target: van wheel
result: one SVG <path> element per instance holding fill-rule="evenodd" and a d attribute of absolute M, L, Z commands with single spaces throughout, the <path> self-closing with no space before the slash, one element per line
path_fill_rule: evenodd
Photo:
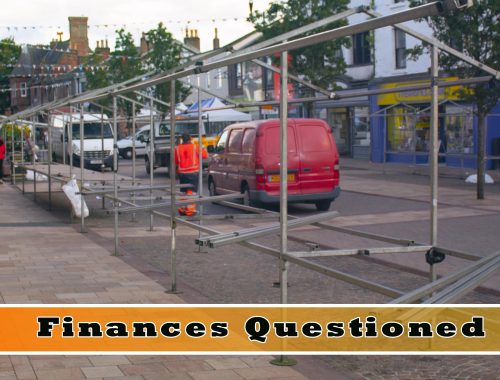
<path fill-rule="evenodd" d="M 122 157 L 126 159 L 132 159 L 132 149 L 130 148 L 128 148 L 124 150 Z"/>
<path fill-rule="evenodd" d="M 328 211 L 330 207 L 331 203 L 331 201 L 329 200 L 320 200 L 322 201 L 317 201 L 315 202 L 316 208 L 319 211 Z"/>
<path fill-rule="evenodd" d="M 217 195 L 216 192 L 216 188 L 215 183 L 212 178 L 209 178 L 208 184 L 209 194 L 210 196 L 214 196 Z"/>
<path fill-rule="evenodd" d="M 146 156 L 145 160 L 145 164 L 146 172 L 149 176 L 150 173 L 150 165 L 148 157 Z"/>

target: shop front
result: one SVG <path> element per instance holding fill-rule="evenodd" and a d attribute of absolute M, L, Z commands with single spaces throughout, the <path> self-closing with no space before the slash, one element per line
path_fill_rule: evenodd
<path fill-rule="evenodd" d="M 347 102 L 324 101 L 316 102 L 314 110 L 314 117 L 325 120 L 330 126 L 335 139 L 338 150 L 340 155 L 361 159 L 370 159 L 370 123 L 368 101 L 368 97 L 361 97 L 359 98 L 354 98 Z"/>
<path fill-rule="evenodd" d="M 431 100 L 430 89 L 401 92 L 396 91 L 398 87 L 430 82 L 423 80 L 415 80 L 377 84 L 371 88 L 392 88 L 396 92 L 370 97 L 370 116 L 372 136 L 371 160 L 375 162 L 393 162 L 419 164 L 427 164 L 429 156 L 431 115 L 430 104 Z M 439 88 L 438 129 L 439 151 L 439 162 L 448 166 L 461 167 L 474 167 L 477 146 L 476 137 L 477 121 L 473 113 L 473 107 L 460 101 L 458 91 L 460 87 L 454 86 Z M 490 115 L 487 120 L 487 154 L 491 154 L 491 142 L 500 132 L 500 126 L 494 122 L 495 115 Z M 457 78 L 446 78 L 451 81 Z"/>

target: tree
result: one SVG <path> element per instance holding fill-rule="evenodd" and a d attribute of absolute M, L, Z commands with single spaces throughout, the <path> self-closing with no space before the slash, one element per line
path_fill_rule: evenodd
<path fill-rule="evenodd" d="M 21 53 L 21 47 L 15 43 L 13 38 L 6 38 L 1 40 L 0 41 L 0 114 L 4 114 L 6 110 L 10 107 L 10 93 L 8 76 L 12 71 Z"/>
<path fill-rule="evenodd" d="M 92 65 L 99 65 L 98 69 L 89 71 L 86 73 L 89 89 L 96 89 L 123 82 L 129 79 L 139 76 L 144 72 L 142 63 L 131 33 L 127 32 L 124 29 L 116 30 L 117 36 L 115 44 L 115 49 L 105 61 L 103 57 L 95 52 L 89 55 L 87 60 L 87 64 Z M 132 106 L 130 102 L 119 99 L 116 100 L 120 114 L 131 115 Z M 108 106 L 110 105 L 110 98 L 99 103 Z M 136 94 L 130 94 L 130 98 L 136 98 Z"/>
<path fill-rule="evenodd" d="M 498 17 L 500 13 L 500 2 L 496 0 L 477 0 L 475 5 L 467 10 L 453 11 L 443 16 L 427 18 L 427 21 L 432 29 L 435 37 L 448 45 L 452 46 L 478 61 L 490 67 L 498 69 L 500 65 L 500 23 Z M 471 89 L 465 88 L 460 92 L 460 96 L 464 101 L 475 105 L 475 112 L 478 122 L 477 145 L 477 199 L 484 199 L 485 167 L 485 143 L 486 117 L 499 100 L 500 94 L 500 87 L 496 81 L 485 85 L 478 85 Z M 485 72 L 479 68 L 462 62 L 454 56 L 444 54 L 440 56 L 440 66 L 445 69 L 447 73 L 462 78 L 484 76 Z M 421 5 L 423 1 L 411 1 L 412 6 Z M 422 53 L 422 46 L 416 52 Z"/>
<path fill-rule="evenodd" d="M 151 30 L 146 33 L 146 37 L 151 48 L 145 58 L 145 64 L 161 72 L 169 70 L 179 65 L 181 60 L 181 47 L 174 39 L 171 33 L 168 31 L 160 21 L 157 28 Z M 155 97 L 165 102 L 170 102 L 170 84 L 164 84 L 156 85 L 154 93 Z M 182 101 L 189 95 L 190 90 L 179 81 L 176 81 L 176 96 L 175 103 Z M 154 106 L 161 110 L 168 112 L 169 110 L 164 106 L 157 104 Z"/>
<path fill-rule="evenodd" d="M 249 19 L 254 25 L 257 30 L 263 33 L 263 38 L 267 39 L 343 11 L 347 9 L 348 0 L 289 0 L 271 2 L 267 10 L 261 13 L 257 11 L 251 13 Z M 342 46 L 350 46 L 349 37 L 310 46 L 293 51 L 291 65 L 289 69 L 291 73 L 304 75 L 306 79 L 321 87 L 335 89 L 334 83 L 339 75 L 345 72 L 346 64 L 340 52 Z M 347 20 L 339 20 L 322 28 L 306 34 L 307 35 L 347 25 Z"/>

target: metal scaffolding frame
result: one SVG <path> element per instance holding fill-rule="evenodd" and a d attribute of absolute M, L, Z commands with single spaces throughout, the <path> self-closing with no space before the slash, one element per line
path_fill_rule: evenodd
<path fill-rule="evenodd" d="M 261 227 L 237 231 L 229 234 L 222 234 L 218 231 L 202 224 L 203 216 L 198 218 L 200 223 L 177 216 L 176 206 L 184 203 L 177 201 L 175 177 L 171 174 L 170 185 L 170 203 L 142 205 L 118 197 L 119 192 L 114 171 L 113 189 L 102 189 L 104 195 L 114 201 L 115 254 L 118 254 L 118 216 L 120 212 L 131 212 L 146 211 L 151 213 L 151 230 L 153 215 L 169 220 L 171 229 L 170 249 L 171 259 L 171 293 L 177 292 L 177 271 L 176 258 L 177 252 L 176 231 L 177 225 L 183 225 L 211 236 L 198 237 L 197 243 L 213 247 L 235 243 L 278 258 L 280 273 L 280 299 L 283 304 L 287 304 L 288 264 L 293 263 L 328 276 L 355 284 L 393 298 L 392 303 L 413 302 L 429 297 L 425 302 L 450 302 L 479 284 L 500 267 L 500 255 L 496 254 L 483 259 L 477 256 L 438 247 L 437 229 L 438 217 L 438 145 L 437 140 L 438 122 L 437 118 L 438 88 L 450 85 L 480 83 L 490 80 L 490 76 L 445 82 L 438 80 L 438 50 L 453 52 L 431 39 L 426 40 L 432 45 L 431 76 L 431 134 L 430 238 L 430 244 L 420 244 L 413 241 L 373 234 L 330 225 L 324 222 L 334 217 L 337 213 L 328 213 L 296 219 L 288 215 L 287 206 L 288 187 L 287 180 L 287 107 L 290 102 L 286 96 L 289 77 L 287 65 L 287 51 L 302 47 L 427 16 L 440 15 L 444 10 L 441 2 L 437 1 L 386 16 L 284 42 L 277 39 L 272 42 L 262 43 L 201 66 L 192 67 L 187 64 L 183 70 L 157 74 L 152 78 L 128 85 L 119 84 L 102 91 L 97 91 L 64 101 L 63 104 L 73 105 L 110 96 L 113 100 L 113 114 L 115 157 L 115 169 L 118 161 L 116 143 L 117 129 L 116 100 L 118 96 L 170 81 L 171 99 L 175 99 L 175 81 L 187 76 L 277 53 L 281 54 L 280 129 L 281 144 L 280 167 L 280 205 L 279 222 Z M 401 291 L 323 266 L 305 259 L 310 257 L 354 255 L 427 251 L 427 260 L 430 266 L 431 283 L 406 294 Z M 289 252 L 287 245 L 289 227 L 306 224 L 399 245 L 398 246 L 357 249 L 345 249 L 310 252 Z M 470 265 L 458 272 L 438 280 L 435 265 L 443 259 L 445 254 L 475 261 Z M 278 233 L 281 237 L 279 250 L 250 241 L 255 237 Z M 340 99 L 356 96 L 395 92 L 394 88 L 362 91 L 343 95 L 341 91 L 329 97 Z M 172 153 L 175 149 L 175 105 L 173 100 L 170 105 L 170 147 Z M 464 59 L 498 78 L 498 71 L 470 59 Z M 13 115 L 14 119 L 52 108 L 37 107 L 32 110 Z M 201 191 L 197 198 L 185 202 L 200 202 L 223 199 L 202 196 Z M 397 92 L 430 87 L 424 84 L 397 88 Z M 175 170 L 175 163 L 171 158 L 169 171 L 173 174 Z M 156 210 L 170 205 L 168 214 Z M 216 54 L 210 53 L 201 56 L 205 59 Z M 286 35 L 290 38 L 301 33 L 296 32 Z M 130 207 L 120 209 L 119 202 Z M 252 105 L 268 104 L 271 102 L 257 102 Z M 321 96 L 306 100 L 322 100 Z M 151 179 L 149 190 L 155 188 Z M 457 52 L 460 59 L 464 55 Z M 138 190 L 133 183 L 132 189 Z M 298 99 L 298 103 L 306 99 Z M 199 118 L 202 111 L 200 105 Z"/>

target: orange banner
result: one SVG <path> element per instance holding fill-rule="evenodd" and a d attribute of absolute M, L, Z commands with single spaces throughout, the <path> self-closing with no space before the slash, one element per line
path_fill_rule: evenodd
<path fill-rule="evenodd" d="M 17 306 L 3 305 L 0 314 L 0 352 L 263 352 L 475 352 L 500 352 L 500 307 L 494 306 L 419 307 L 393 306 L 389 307 L 375 306 L 337 307 L 313 305 L 283 308 L 262 306 L 164 306 L 121 305 L 116 307 L 108 305 L 36 306 Z"/>

